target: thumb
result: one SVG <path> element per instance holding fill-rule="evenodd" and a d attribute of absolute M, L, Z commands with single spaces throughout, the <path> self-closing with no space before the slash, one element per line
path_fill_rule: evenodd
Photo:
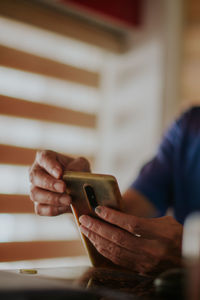
<path fill-rule="evenodd" d="M 77 171 L 88 172 L 92 171 L 90 169 L 90 165 L 88 160 L 83 157 L 80 157 L 73 160 L 73 161 L 68 164 L 67 169 L 67 170 L 72 171 Z"/>

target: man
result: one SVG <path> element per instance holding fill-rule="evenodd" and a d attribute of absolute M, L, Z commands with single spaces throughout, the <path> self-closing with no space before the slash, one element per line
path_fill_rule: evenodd
<path fill-rule="evenodd" d="M 80 217 L 82 233 L 86 235 L 100 253 L 118 265 L 142 273 L 150 272 L 162 267 L 179 266 L 181 262 L 182 225 L 186 217 L 190 212 L 200 209 L 200 107 L 194 107 L 181 116 L 171 127 L 163 139 L 156 156 L 149 163 L 144 166 L 136 180 L 123 196 L 123 213 L 106 207 L 96 207 L 96 213 L 100 216 L 99 220 L 85 215 Z M 30 170 L 31 192 L 31 200 L 34 201 L 36 213 L 41 215 L 52 216 L 70 211 L 69 206 L 72 200 L 65 192 L 65 184 L 61 178 L 64 169 L 78 171 L 91 171 L 88 161 L 83 158 L 74 159 L 51 151 L 39 151 L 34 163 Z M 169 207 L 173 208 L 175 218 L 164 215 Z M 102 222 L 101 219 L 108 222 Z"/>

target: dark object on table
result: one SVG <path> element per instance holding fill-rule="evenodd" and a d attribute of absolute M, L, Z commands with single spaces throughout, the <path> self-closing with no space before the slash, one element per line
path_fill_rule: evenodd
<path fill-rule="evenodd" d="M 86 272 L 82 274 L 82 276 L 77 279 L 76 284 L 81 287 L 85 287 L 88 289 L 101 289 L 99 290 L 106 289 L 111 290 L 117 292 L 127 293 L 127 295 L 133 295 L 139 299 L 154 299 L 155 291 L 153 284 L 153 277 L 148 276 L 143 276 L 126 270 L 122 270 L 103 268 L 89 268 Z"/>
<path fill-rule="evenodd" d="M 156 290 L 156 294 L 162 298 L 160 299 L 171 299 L 182 300 L 184 299 L 186 282 L 186 273 L 185 269 L 179 268 L 175 269 L 172 269 L 164 272 L 159 275 L 154 281 L 155 288 Z"/>

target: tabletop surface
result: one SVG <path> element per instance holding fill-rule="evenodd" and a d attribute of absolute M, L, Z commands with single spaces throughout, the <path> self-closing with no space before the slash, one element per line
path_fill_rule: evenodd
<path fill-rule="evenodd" d="M 153 277 L 146 277 L 130 272 L 120 270 L 99 268 L 86 267 L 66 267 L 38 269 L 36 274 L 21 274 L 19 270 L 0 270 L 0 292 L 31 290 L 31 291 L 38 290 L 69 290 L 67 289 L 94 291 L 107 291 L 116 292 L 119 297 L 121 293 L 123 300 L 123 294 L 127 296 L 127 298 L 133 296 L 134 300 L 138 297 L 141 299 L 154 299 L 154 294 Z"/>

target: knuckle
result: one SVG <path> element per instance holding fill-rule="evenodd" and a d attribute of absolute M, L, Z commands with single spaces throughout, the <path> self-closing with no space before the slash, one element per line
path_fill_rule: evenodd
<path fill-rule="evenodd" d="M 125 242 L 124 237 L 123 238 L 122 234 L 118 233 L 114 233 L 116 234 L 113 234 L 111 238 L 113 242 L 123 246 Z"/>
<path fill-rule="evenodd" d="M 48 154 L 48 151 L 46 150 L 41 150 L 39 153 L 39 157 L 41 160 L 45 159 Z"/>
<path fill-rule="evenodd" d="M 60 198 L 62 197 L 62 193 L 61 195 L 57 195 L 51 192 L 48 194 L 50 194 L 49 197 L 49 201 L 55 205 L 55 206 L 59 206 L 60 204 Z"/>
<path fill-rule="evenodd" d="M 36 159 L 39 163 L 45 159 L 50 153 L 52 151 L 48 150 L 38 150 L 36 153 Z"/>
<path fill-rule="evenodd" d="M 96 248 L 96 242 L 95 235 L 90 231 L 88 231 L 88 238 L 92 240 L 94 245 L 95 245 Z"/>
<path fill-rule="evenodd" d="M 42 180 L 42 184 L 45 189 L 52 188 L 53 188 L 53 183 L 49 180 L 50 179 L 44 176 Z"/>
<path fill-rule="evenodd" d="M 98 232 L 99 231 L 99 227 L 98 224 L 96 224 L 95 220 L 91 220 L 91 222 L 88 228 L 91 228 L 89 229 L 95 232 Z"/>
<path fill-rule="evenodd" d="M 56 204 L 57 206 L 58 202 L 56 199 L 57 197 L 52 194 L 54 193 L 50 192 L 47 192 L 46 197 L 46 203 L 52 205 L 52 204 Z"/>
<path fill-rule="evenodd" d="M 36 178 L 38 174 L 38 170 L 36 166 L 34 166 L 31 171 L 30 176 L 30 182 L 33 183 L 34 183 L 35 179 Z"/>

